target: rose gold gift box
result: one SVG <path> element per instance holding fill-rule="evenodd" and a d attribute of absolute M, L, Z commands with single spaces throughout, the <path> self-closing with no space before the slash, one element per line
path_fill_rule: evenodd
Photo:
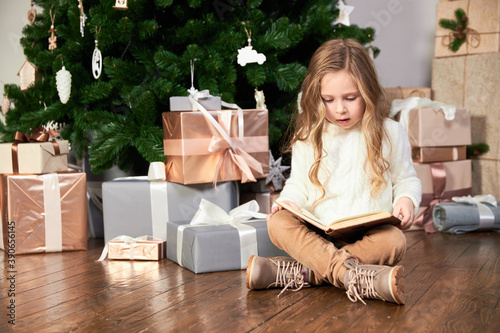
<path fill-rule="evenodd" d="M 436 232 L 432 220 L 432 211 L 435 204 L 446 201 L 450 201 L 453 196 L 466 196 L 471 194 L 472 178 L 472 167 L 471 160 L 431 163 L 412 163 L 415 169 L 418 177 L 422 183 L 422 200 L 416 215 L 415 226 L 422 227 L 428 232 Z"/>
<path fill-rule="evenodd" d="M 412 158 L 414 162 L 423 162 L 427 163 L 436 162 L 457 161 L 466 159 L 466 146 L 461 146 L 457 147 L 412 147 Z"/>
<path fill-rule="evenodd" d="M 166 241 L 160 240 L 138 240 L 132 245 L 127 243 L 123 241 L 118 241 L 112 240 L 108 242 L 108 259 L 142 260 L 160 260 L 166 257 Z M 130 253 L 131 249 L 133 249 L 133 254 Z"/>
<path fill-rule="evenodd" d="M 446 120 L 444 114 L 441 110 L 437 111 L 431 108 L 419 108 L 410 110 L 408 117 L 408 136 L 412 147 L 421 147 L 466 146 L 471 144 L 471 121 L 469 109 L 457 107 L 454 120 Z"/>
<path fill-rule="evenodd" d="M 217 182 L 238 180 L 242 180 L 242 171 L 234 161 L 231 150 L 213 124 L 200 112 L 183 112 L 171 111 L 163 113 L 164 152 L 167 159 L 166 163 L 167 181 L 188 184 Z M 237 147 L 252 158 L 254 162 L 262 167 L 262 172 L 251 169 L 253 175 L 256 179 L 268 177 L 269 171 L 268 110 L 243 110 L 244 132 L 243 142 L 238 141 L 238 114 L 236 110 L 207 111 L 219 122 L 229 114 L 231 123 L 221 126 L 225 128 L 230 127 L 228 134 Z M 218 142 L 214 145 L 213 138 Z"/>
<path fill-rule="evenodd" d="M 0 210 L 2 225 L 0 236 L 0 248 L 6 250 L 14 248 L 16 254 L 81 250 L 87 250 L 87 208 L 86 185 L 86 173 L 52 173 L 40 175 L 0 175 Z"/>

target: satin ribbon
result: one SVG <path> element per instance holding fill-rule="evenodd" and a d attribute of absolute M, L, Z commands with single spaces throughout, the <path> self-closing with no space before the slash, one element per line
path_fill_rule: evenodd
<path fill-rule="evenodd" d="M 254 218 L 261 219 L 266 217 L 267 215 L 259 212 L 259 206 L 256 200 L 250 201 L 233 209 L 228 214 L 221 208 L 207 200 L 202 199 L 198 210 L 189 224 L 179 226 L 177 232 L 177 263 L 182 266 L 183 233 L 186 228 L 211 225 L 230 225 L 238 230 L 240 242 L 240 265 L 241 269 L 246 268 L 250 255 L 258 255 L 258 251 L 256 229 L 246 224 L 248 222 L 253 222 L 249 219 Z"/>
<path fill-rule="evenodd" d="M 62 227 L 61 204 L 61 199 L 58 175 L 55 173 L 43 174 L 43 188 L 44 208 L 45 242 L 46 252 L 62 252 Z"/>
<path fill-rule="evenodd" d="M 17 131 L 14 136 L 14 141 L 11 147 L 12 157 L 13 173 L 16 174 L 19 172 L 18 151 L 18 144 L 23 143 L 46 142 L 50 139 L 59 135 L 58 131 L 52 130 L 47 131 L 44 127 L 38 127 L 32 130 L 30 135 Z M 52 140 L 52 144 L 54 148 L 55 155 L 60 155 L 60 149 L 58 143 Z"/>
<path fill-rule="evenodd" d="M 256 181 L 250 168 L 255 170 L 260 173 L 263 173 L 262 165 L 254 158 L 242 149 L 238 147 L 238 144 L 231 139 L 229 135 L 231 122 L 230 119 L 232 113 L 230 110 L 226 111 L 219 111 L 218 114 L 219 122 L 217 122 L 211 114 L 200 104 L 189 95 L 189 100 L 198 107 L 198 108 L 217 130 L 224 140 L 213 135 L 208 151 L 214 153 L 220 153 L 213 179 L 214 186 L 216 186 L 218 175 L 225 159 L 228 155 L 231 159 L 242 172 L 241 182 Z"/>
<path fill-rule="evenodd" d="M 493 228 L 495 220 L 495 216 L 491 209 L 483 203 L 486 203 L 496 207 L 497 207 L 497 201 L 495 197 L 489 194 L 487 195 L 479 195 L 472 197 L 470 195 L 461 197 L 453 197 L 452 201 L 459 203 L 473 204 L 477 205 L 480 217 L 479 228 L 476 230 L 490 230 Z"/>
<path fill-rule="evenodd" d="M 152 162 L 149 167 L 148 176 L 141 176 L 123 177 L 115 178 L 115 180 L 139 180 L 143 181 L 147 180 L 149 182 L 150 200 L 151 204 L 152 232 L 153 236 L 166 240 L 167 238 L 166 224 L 169 220 L 168 191 L 168 183 L 165 179 L 165 164 L 162 162 Z"/>
<path fill-rule="evenodd" d="M 431 163 L 430 166 L 433 188 L 433 197 L 424 212 L 415 219 L 415 223 L 421 223 L 423 226 L 426 232 L 431 233 L 437 232 L 437 229 L 434 227 L 432 219 L 432 212 L 434 207 L 437 203 L 452 200 L 443 198 L 443 196 L 446 184 L 446 172 L 442 163 Z"/>
<path fill-rule="evenodd" d="M 148 174 L 148 179 L 150 188 L 152 223 L 153 234 L 158 236 L 162 239 L 167 239 L 166 224 L 169 219 L 168 192 L 168 184 L 166 180 L 166 168 L 164 162 L 152 162 L 149 167 Z"/>
<path fill-rule="evenodd" d="M 204 99 L 209 97 L 213 97 L 209 92 L 209 90 L 205 90 L 199 91 L 192 86 L 188 91 L 190 95 L 189 96 L 197 103 L 195 103 L 190 99 L 192 106 L 193 111 L 202 111 L 202 107 L 206 111 L 204 107 L 199 104 L 199 99 Z M 236 104 L 232 103 L 228 103 L 221 100 L 221 105 L 227 108 L 236 109 L 238 114 L 238 137 L 240 141 L 244 142 L 244 125 L 243 110 Z"/>
<path fill-rule="evenodd" d="M 440 102 L 434 101 L 424 97 L 410 97 L 405 99 L 393 99 L 391 107 L 389 117 L 395 117 L 400 111 L 400 116 L 399 121 L 403 128 L 408 132 L 408 122 L 409 114 L 412 109 L 417 109 L 423 107 L 433 108 L 436 112 L 442 111 L 445 116 L 446 120 L 450 121 L 455 119 L 456 109 L 454 105 L 447 104 Z"/>
<path fill-rule="evenodd" d="M 106 244 L 100 257 L 97 261 L 103 261 L 107 257 L 109 249 L 109 242 L 123 242 L 124 244 L 123 248 L 129 248 L 129 255 L 130 253 L 129 259 L 134 261 L 134 253 L 135 245 L 139 242 L 144 242 L 153 241 L 154 243 L 163 242 L 163 240 L 159 238 L 152 236 L 145 235 L 134 238 L 126 235 L 122 235 L 114 238 Z M 148 254 L 153 250 L 151 250 Z"/>

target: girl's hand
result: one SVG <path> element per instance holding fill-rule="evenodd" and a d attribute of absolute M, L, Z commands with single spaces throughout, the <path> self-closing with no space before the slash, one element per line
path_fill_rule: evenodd
<path fill-rule="evenodd" d="M 277 212 L 283 209 L 284 208 L 278 205 L 274 205 L 271 210 L 270 214 L 267 215 L 266 220 L 268 223 L 270 219 L 276 212 Z M 286 203 L 291 206 L 300 211 L 301 211 L 300 207 L 297 206 L 294 202 L 286 200 L 282 201 L 285 203 Z"/>
<path fill-rule="evenodd" d="M 402 197 L 395 203 L 393 211 L 393 215 L 398 218 L 401 219 L 401 223 L 399 227 L 401 230 L 405 230 L 409 229 L 412 225 L 414 221 L 415 215 L 415 209 L 412 200 L 407 197 Z"/>

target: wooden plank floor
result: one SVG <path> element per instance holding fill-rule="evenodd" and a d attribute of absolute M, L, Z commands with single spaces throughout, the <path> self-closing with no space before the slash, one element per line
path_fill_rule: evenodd
<path fill-rule="evenodd" d="M 160 262 L 98 261 L 104 241 L 91 239 L 87 251 L 16 256 L 15 297 L 9 297 L 9 288 L 7 255 L 3 252 L 3 278 L 0 291 L 0 332 L 173 332 L 177 331 L 208 332 L 286 332 L 294 331 L 311 332 L 363 332 L 500 332 L 500 233 L 478 233 L 462 235 L 428 234 L 418 231 L 407 232 L 408 250 L 402 263 L 405 267 L 406 306 L 400 306 L 379 301 L 368 301 L 366 305 L 350 302 L 342 290 L 329 286 L 308 288 L 295 292 L 287 292 L 278 298 L 279 290 L 248 291 L 245 286 L 245 271 L 195 274 L 166 259 Z M 9 303 L 13 298 L 15 302 L 15 327 L 8 323 Z"/>

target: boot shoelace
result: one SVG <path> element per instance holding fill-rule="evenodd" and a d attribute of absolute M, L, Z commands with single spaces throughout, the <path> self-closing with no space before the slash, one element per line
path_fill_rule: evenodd
<path fill-rule="evenodd" d="M 349 280 L 346 293 L 349 299 L 353 302 L 361 301 L 361 302 L 366 305 L 362 298 L 379 299 L 383 298 L 375 291 L 374 286 L 374 277 L 375 271 L 371 270 L 361 269 L 355 266 L 355 267 L 348 270 L 345 274 L 348 274 Z"/>
<path fill-rule="evenodd" d="M 294 288 L 293 291 L 297 291 L 301 289 L 305 286 L 309 285 L 305 280 L 306 272 L 302 270 L 302 266 L 299 262 L 293 261 L 273 261 L 277 266 L 277 272 L 276 281 L 270 284 L 268 288 L 271 287 L 284 287 L 278 296 L 278 297 L 289 288 Z"/>

